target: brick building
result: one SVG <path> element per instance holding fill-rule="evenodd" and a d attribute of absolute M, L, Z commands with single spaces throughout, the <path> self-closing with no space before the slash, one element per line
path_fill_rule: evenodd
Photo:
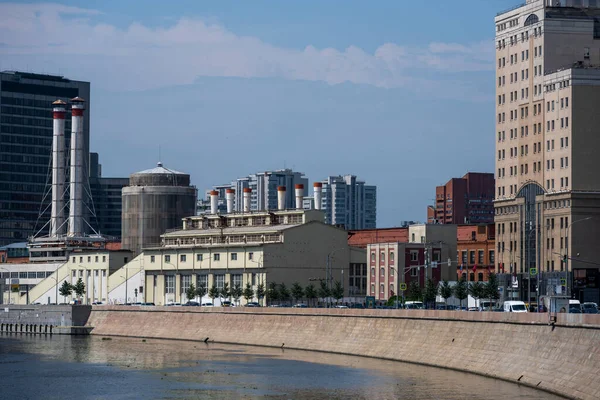
<path fill-rule="evenodd" d="M 445 185 L 436 187 L 436 193 L 435 204 L 428 206 L 427 213 L 427 219 L 428 223 L 452 224 L 485 224 L 494 222 L 494 207 L 493 203 L 495 182 L 493 173 L 479 173 L 469 172 L 461 178 L 452 178 Z"/>
<path fill-rule="evenodd" d="M 463 225 L 457 227 L 457 253 L 458 259 L 457 276 L 463 276 L 471 282 L 477 281 L 482 282 L 487 281 L 490 272 L 494 272 L 495 254 L 495 225 L 492 223 L 483 225 Z"/>
<path fill-rule="evenodd" d="M 348 245 L 355 247 L 366 248 L 368 244 L 379 243 L 402 242 L 408 242 L 408 227 L 395 227 L 393 228 L 370 229 L 358 230 L 352 230 L 348 231 Z"/>

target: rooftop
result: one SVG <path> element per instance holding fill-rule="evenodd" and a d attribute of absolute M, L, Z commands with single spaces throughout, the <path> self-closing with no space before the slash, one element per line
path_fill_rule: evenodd
<path fill-rule="evenodd" d="M 162 162 L 158 162 L 157 167 L 150 169 L 145 170 L 138 172 L 135 173 L 135 175 L 150 174 L 167 174 L 184 175 L 188 175 L 183 172 L 178 171 L 167 168 L 163 166 Z"/>
<path fill-rule="evenodd" d="M 213 235 L 217 234 L 221 235 L 236 234 L 242 235 L 243 234 L 258 234 L 275 232 L 280 232 L 292 228 L 302 225 L 300 224 L 288 224 L 286 225 L 271 225 L 249 226 L 219 228 L 199 229 L 192 229 L 172 231 L 162 235 L 162 237 L 170 237 L 208 235 Z"/>

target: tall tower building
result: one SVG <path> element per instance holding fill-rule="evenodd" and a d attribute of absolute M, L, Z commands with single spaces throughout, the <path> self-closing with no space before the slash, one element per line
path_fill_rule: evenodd
<path fill-rule="evenodd" d="M 537 295 L 565 293 L 583 301 L 600 301 L 600 272 L 594 260 L 600 233 L 600 159 L 595 152 L 600 144 L 598 111 L 600 103 L 600 0 L 527 0 L 525 4 L 498 14 L 495 19 L 496 37 L 496 133 L 496 166 L 495 213 L 497 253 L 495 270 L 516 275 L 517 281 L 512 287 L 510 296 L 535 303 Z"/>
<path fill-rule="evenodd" d="M 366 229 L 371 229 L 376 227 L 376 186 L 366 185 L 364 181 L 359 181 L 355 175 L 346 175 L 344 176 L 331 176 L 321 182 L 322 188 L 321 208 L 325 213 L 325 222 L 329 224 L 337 225 L 349 230 Z"/>

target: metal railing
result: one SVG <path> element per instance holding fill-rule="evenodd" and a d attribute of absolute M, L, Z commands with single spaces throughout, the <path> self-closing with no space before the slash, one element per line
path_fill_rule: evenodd
<path fill-rule="evenodd" d="M 501 15 L 517 9 L 522 7 L 526 5 L 528 3 L 522 3 L 517 5 L 516 5 L 510 8 L 497 13 L 496 16 L 500 16 Z"/>

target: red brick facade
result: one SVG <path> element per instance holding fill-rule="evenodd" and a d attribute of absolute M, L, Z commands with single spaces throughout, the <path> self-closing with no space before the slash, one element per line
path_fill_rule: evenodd
<path fill-rule="evenodd" d="M 469 281 L 487 281 L 490 272 L 494 272 L 495 250 L 495 225 L 492 223 L 484 225 L 463 225 L 457 227 L 457 257 L 458 261 L 457 274 L 460 278 L 461 274 L 460 266 L 463 266 L 462 273 Z M 474 271 L 473 267 L 476 267 Z"/>

